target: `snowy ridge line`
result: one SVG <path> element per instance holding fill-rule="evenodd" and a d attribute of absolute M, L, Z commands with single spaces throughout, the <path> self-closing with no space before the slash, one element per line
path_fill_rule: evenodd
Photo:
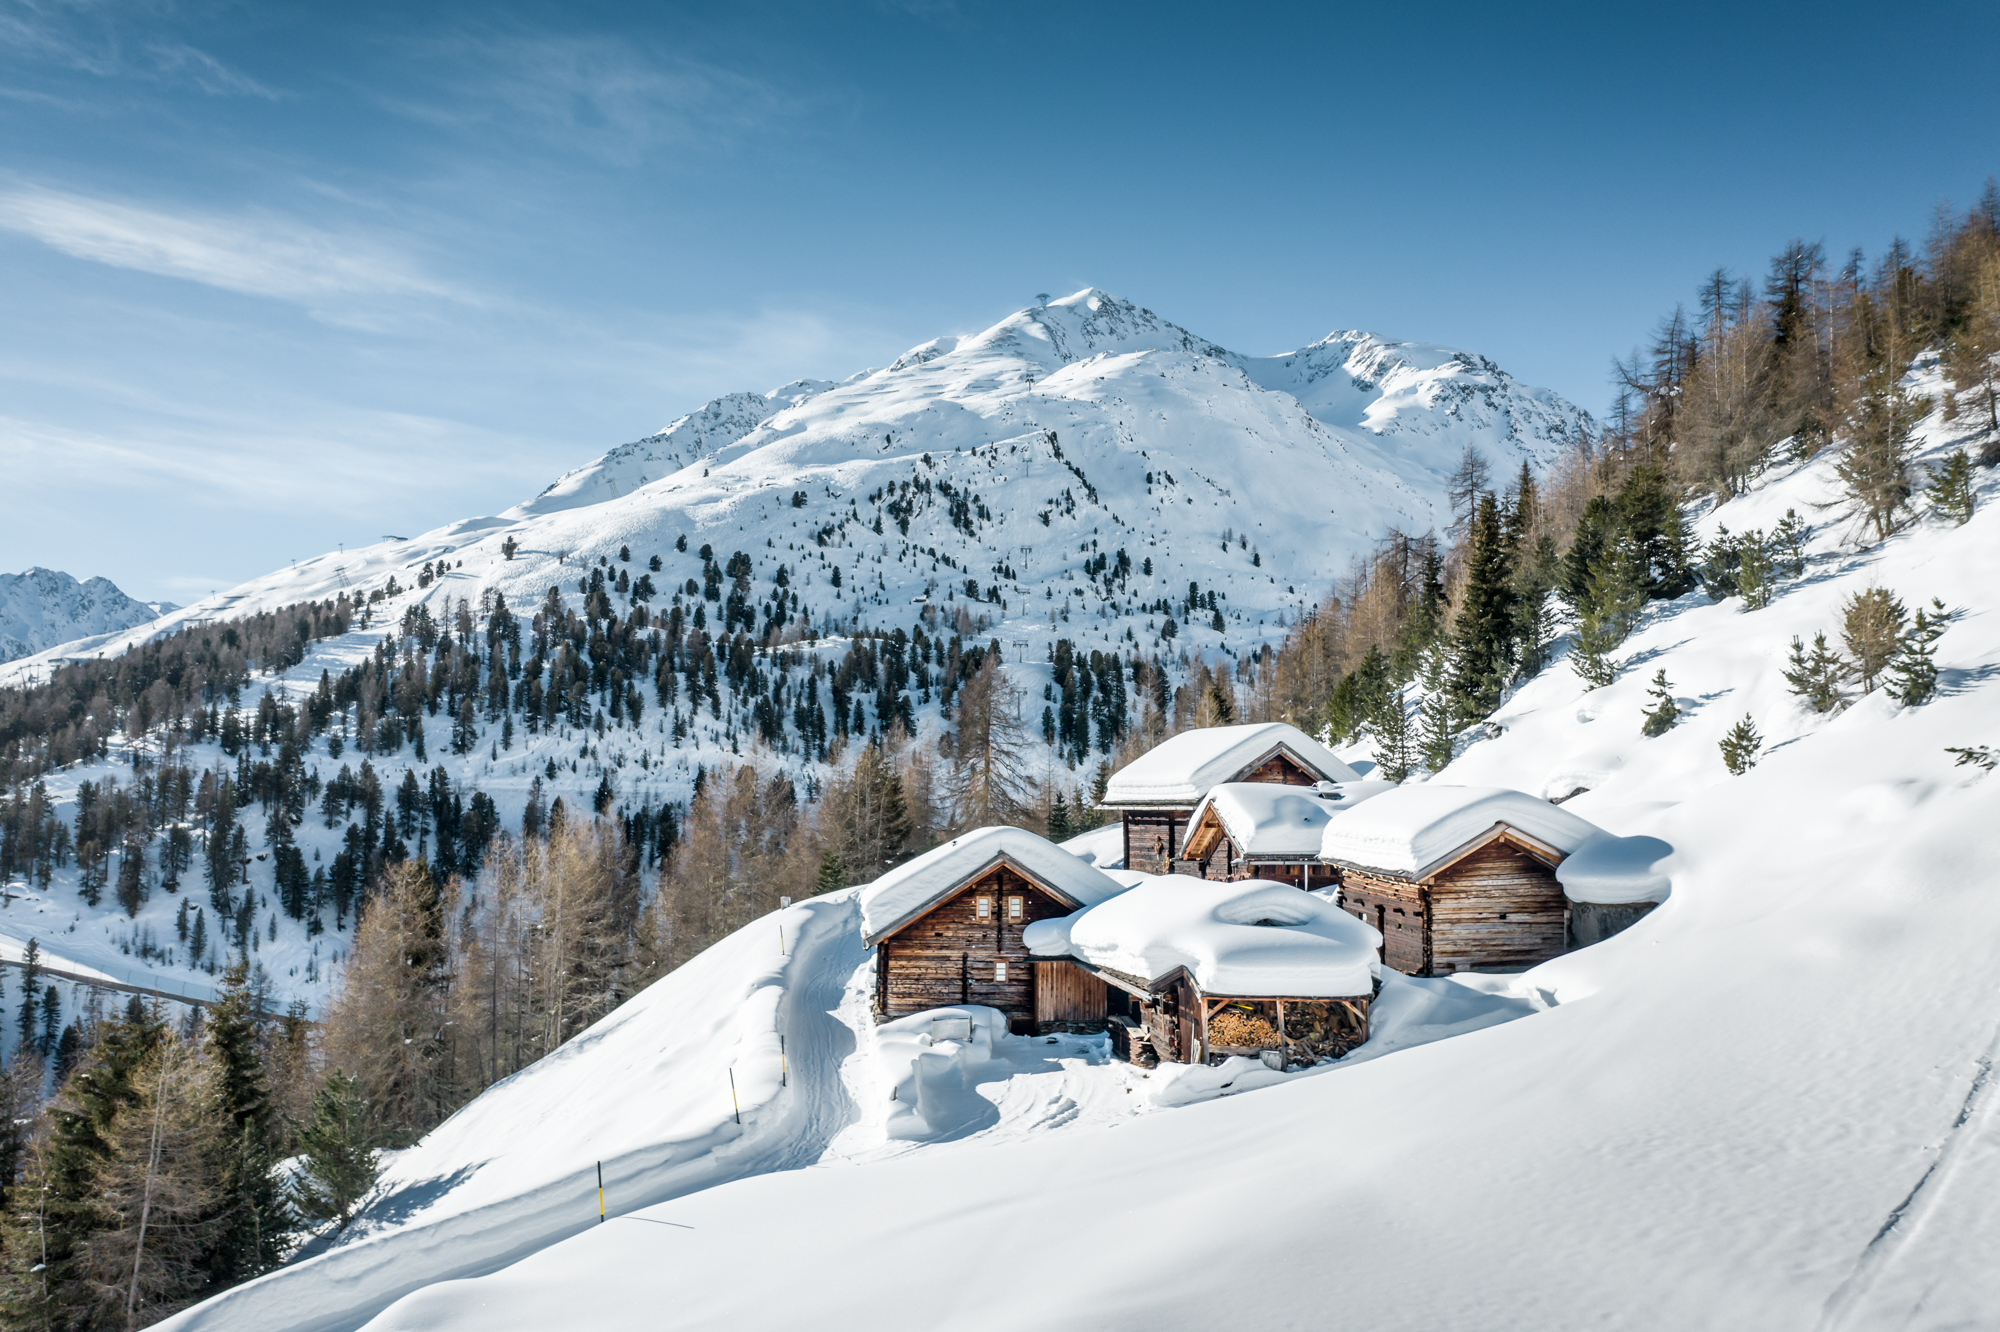
<path fill-rule="evenodd" d="M 503 1157 L 371 1196 L 354 1223 L 358 1230 L 371 1212 L 389 1215 L 381 1229 L 313 1252 L 314 1244 L 291 1263 L 157 1324 L 174 1332 L 247 1326 L 282 1327 L 291 1332 L 350 1332 L 411 1291 L 489 1274 L 598 1225 L 596 1163 L 588 1143 L 578 1143 L 578 1168 L 523 1193 L 423 1222 L 420 1215 L 485 1169 L 504 1168 Z M 742 1177 L 810 1166 L 856 1114 L 839 1075 L 854 1035 L 834 1017 L 849 977 L 860 962 L 857 904 L 852 890 L 788 907 L 793 950 L 757 980 L 758 988 L 780 990 L 759 1044 L 738 1053 L 777 1066 L 779 1033 L 788 1034 L 789 1082 L 761 1099 L 743 1098 L 740 1127 L 726 1109 L 704 1132 L 654 1142 L 602 1160 L 606 1204 L 613 1219 Z M 502 1101 L 539 1069 L 577 1060 L 620 1019 L 633 1017 L 633 1000 L 542 1060 L 496 1084 L 402 1155 L 408 1158 L 488 1097 Z M 610 1086 L 602 1092 L 672 1095 L 672 1088 Z M 766 916 L 738 933 L 764 938 L 777 917 Z M 755 1095 L 738 1064 L 738 1086 Z M 420 1218 L 407 1225 L 395 1223 L 398 1213 Z"/>

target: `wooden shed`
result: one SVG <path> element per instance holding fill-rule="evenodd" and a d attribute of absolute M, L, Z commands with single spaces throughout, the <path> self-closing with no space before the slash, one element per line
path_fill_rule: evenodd
<path fill-rule="evenodd" d="M 1185 862 L 1185 841 L 1191 815 L 1211 789 L 1225 783 L 1264 783 L 1311 787 L 1321 782 L 1353 782 L 1359 775 L 1323 745 L 1285 722 L 1191 729 L 1173 736 L 1111 775 L 1102 805 L 1119 813 L 1124 826 L 1124 867 L 1147 873 L 1194 873 Z"/>
<path fill-rule="evenodd" d="M 1068 920 L 1041 926 L 1029 940 L 1039 955 L 1064 954 L 1076 968 L 1104 984 L 1114 1051 L 1133 1062 L 1199 1062 L 1278 1050 L 1287 1063 L 1310 1063 L 1341 1056 L 1366 1040 L 1377 969 L 1374 954 L 1380 938 L 1323 898 L 1275 882 L 1208 884 L 1175 877 L 1151 880 Z"/>
<path fill-rule="evenodd" d="M 1121 892 L 1123 885 L 1033 833 L 1002 826 L 970 832 L 883 876 L 861 892 L 864 942 L 876 951 L 874 1014 L 878 1022 L 950 1005 L 979 1004 L 1001 1010 L 1016 1033 L 1066 1029 L 1102 1029 L 1107 995 L 1101 982 L 1060 959 L 1034 959 L 1021 940 L 1024 929 L 1037 921 L 1064 916 Z"/>
<path fill-rule="evenodd" d="M 1384 964 L 1410 975 L 1432 976 L 1464 971 L 1503 972 L 1524 970 L 1567 950 L 1567 900 L 1554 872 L 1568 855 L 1600 832 L 1593 824 L 1526 793 L 1496 788 L 1421 785 L 1390 790 L 1330 824 L 1321 847 L 1324 860 L 1339 871 L 1341 905 L 1382 933 Z"/>

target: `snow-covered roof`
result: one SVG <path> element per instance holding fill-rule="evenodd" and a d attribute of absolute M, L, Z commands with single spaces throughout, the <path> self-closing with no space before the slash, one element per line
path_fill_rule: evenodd
<path fill-rule="evenodd" d="M 1123 827 L 1118 822 L 1113 823 L 1073 837 L 1058 845 L 1063 850 L 1100 869 L 1122 868 L 1124 861 Z"/>
<path fill-rule="evenodd" d="M 870 942 L 909 921 L 1003 858 L 1077 907 L 1090 906 L 1125 890 L 1122 884 L 1035 833 L 1014 827 L 994 826 L 966 833 L 888 872 L 860 891 L 864 937 Z"/>
<path fill-rule="evenodd" d="M 1364 781 L 1339 784 L 1326 783 L 1317 788 L 1268 783 L 1223 783 L 1211 789 L 1191 816 L 1190 827 L 1199 827 L 1211 811 L 1220 822 L 1223 829 L 1245 856 L 1298 860 L 1317 858 L 1328 821 L 1366 800 L 1394 788 L 1394 784 L 1382 781 Z"/>
<path fill-rule="evenodd" d="M 1602 831 L 1593 824 L 1538 797 L 1508 788 L 1424 784 L 1405 786 L 1380 794 L 1352 813 L 1330 821 L 1321 844 L 1323 859 L 1406 877 L 1422 878 L 1500 823 L 1568 855 Z"/>
<path fill-rule="evenodd" d="M 1619 837 L 1606 833 L 1588 840 L 1557 867 L 1556 876 L 1570 901 L 1614 905 L 1664 901 L 1671 890 L 1670 878 L 1660 865 L 1675 852 L 1672 844 L 1652 836 Z"/>
<path fill-rule="evenodd" d="M 1176 734 L 1119 770 L 1109 780 L 1102 804 L 1116 806 L 1193 806 L 1214 786 L 1238 778 L 1281 748 L 1322 780 L 1345 782 L 1358 780 L 1359 775 L 1324 746 L 1294 726 L 1284 723 L 1258 723 L 1193 729 Z"/>
<path fill-rule="evenodd" d="M 1057 939 L 1066 931 L 1068 956 L 1151 983 L 1184 965 L 1204 994 L 1282 997 L 1348 996 L 1369 994 L 1380 969 L 1375 955 L 1382 938 L 1373 927 L 1343 911 L 1325 898 L 1284 884 L 1254 880 L 1222 883 L 1174 875 L 1154 876 L 1121 895 L 1057 922 L 1037 922 L 1041 932 L 1026 939 L 1032 950 L 1049 956 Z"/>

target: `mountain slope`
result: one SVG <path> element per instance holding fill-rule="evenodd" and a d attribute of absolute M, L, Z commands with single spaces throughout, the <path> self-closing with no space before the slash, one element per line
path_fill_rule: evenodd
<path fill-rule="evenodd" d="M 36 566 L 20 574 L 0 574 L 0 662 L 12 661 L 90 635 L 101 635 L 148 624 L 165 612 L 179 609 L 167 603 L 148 605 L 126 595 L 108 579 L 97 577 L 81 582 L 65 573 Z"/>

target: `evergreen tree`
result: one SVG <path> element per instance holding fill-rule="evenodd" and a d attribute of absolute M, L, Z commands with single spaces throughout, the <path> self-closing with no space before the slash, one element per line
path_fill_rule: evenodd
<path fill-rule="evenodd" d="M 223 972 L 221 998 L 208 1010 L 208 1056 L 212 1069 L 210 1114 L 218 1130 L 221 1159 L 215 1235 L 203 1265 L 211 1278 L 226 1287 L 271 1269 L 281 1260 L 294 1219 L 271 1171 L 283 1154 L 283 1127 L 270 1095 L 261 1046 L 261 1016 L 266 990 L 260 979 L 253 981 L 247 957 L 240 956 Z"/>
<path fill-rule="evenodd" d="M 1792 639 L 1790 659 L 1784 675 L 1791 692 L 1803 698 L 1816 713 L 1826 713 L 1836 708 L 1841 700 L 1839 682 L 1846 670 L 1846 663 L 1829 648 L 1824 632 L 1816 635 L 1812 649 L 1809 654 L 1800 638 Z"/>
<path fill-rule="evenodd" d="M 848 886 L 846 868 L 838 852 L 828 851 L 822 856 L 815 883 L 815 893 L 820 894 L 838 891 Z"/>
<path fill-rule="evenodd" d="M 1663 735 L 1677 724 L 1681 712 L 1672 693 L 1672 687 L 1663 668 L 1657 670 L 1648 690 L 1648 696 L 1656 700 L 1655 705 L 1644 712 L 1645 720 L 1642 727 L 1642 734 L 1649 738 Z"/>
<path fill-rule="evenodd" d="M 20 982 L 22 998 L 16 1017 L 19 1034 L 18 1048 L 33 1048 L 37 1043 L 40 1028 L 38 1010 L 40 995 L 40 956 L 38 940 L 31 937 L 24 951 Z"/>
<path fill-rule="evenodd" d="M 1455 747 L 1455 731 L 1452 701 L 1447 685 L 1447 667 L 1442 645 L 1434 645 L 1426 655 L 1423 673 L 1424 698 L 1420 706 L 1420 728 L 1418 742 L 1425 767 L 1432 773 L 1440 772 L 1453 760 Z"/>
<path fill-rule="evenodd" d="M 1784 517 L 1773 529 L 1769 545 L 1777 572 L 1787 577 L 1797 578 L 1803 574 L 1805 566 L 1804 545 L 1810 530 L 1799 518 L 1794 509 L 1788 509 Z"/>
<path fill-rule="evenodd" d="M 334 1222 L 336 1231 L 346 1227 L 356 1206 L 374 1185 L 378 1168 L 366 1103 L 355 1080 L 337 1068 L 330 1071 L 315 1097 L 311 1122 L 296 1128 L 300 1160 L 291 1182 L 290 1201 L 300 1215 L 314 1223 Z"/>
<path fill-rule="evenodd" d="M 1937 692 L 1937 671 L 1934 656 L 1934 645 L 1956 615 L 1935 597 L 1929 610 L 1920 607 L 1915 614 L 1911 628 L 1902 638 L 1899 648 L 1888 669 L 1891 679 L 1884 691 L 1892 698 L 1906 706 L 1919 706 L 1931 700 Z"/>
<path fill-rule="evenodd" d="M 1471 529 L 1465 590 L 1453 628 L 1450 690 L 1456 715 L 1465 722 L 1479 719 L 1497 707 L 1512 664 L 1515 594 L 1512 589 L 1497 502 L 1489 492 L 1479 497 Z"/>
<path fill-rule="evenodd" d="M 1972 517 L 1975 509 L 1972 462 L 1965 450 L 1961 448 L 1954 451 L 1934 473 L 1926 492 L 1929 499 L 1938 512 L 1958 525 L 1964 525 Z"/>
<path fill-rule="evenodd" d="M 1400 688 L 1392 687 L 1378 699 L 1378 708 L 1368 726 L 1376 738 L 1375 752 L 1381 778 L 1398 783 L 1407 779 L 1416 764 L 1416 749 L 1413 729 Z"/>
<path fill-rule="evenodd" d="M 1580 610 L 1571 667 L 1590 689 L 1606 686 L 1616 677 L 1616 667 L 1609 656 L 1631 631 L 1644 605 L 1637 549 L 1622 537 L 1603 551 L 1588 583 L 1588 589 Z"/>
<path fill-rule="evenodd" d="M 1900 601 L 1882 587 L 1872 587 L 1851 595 L 1843 604 L 1842 638 L 1855 675 L 1860 679 L 1865 693 L 1872 690 L 1877 679 L 1897 652 L 1901 642 L 1906 613 Z"/>
<path fill-rule="evenodd" d="M 1059 787 L 1052 796 L 1046 818 L 1047 836 L 1050 841 L 1060 843 L 1069 839 L 1072 835 L 1068 805 Z"/>
<path fill-rule="evenodd" d="M 1736 579 L 1737 590 L 1743 596 L 1746 610 L 1759 610 L 1768 606 L 1774 592 L 1775 564 L 1761 532 L 1753 529 L 1738 539 Z"/>
<path fill-rule="evenodd" d="M 1747 715 L 1731 729 L 1720 743 L 1720 751 L 1726 767 L 1732 775 L 1742 775 L 1755 766 L 1761 749 L 1761 738 L 1754 726 L 1751 717 Z"/>

